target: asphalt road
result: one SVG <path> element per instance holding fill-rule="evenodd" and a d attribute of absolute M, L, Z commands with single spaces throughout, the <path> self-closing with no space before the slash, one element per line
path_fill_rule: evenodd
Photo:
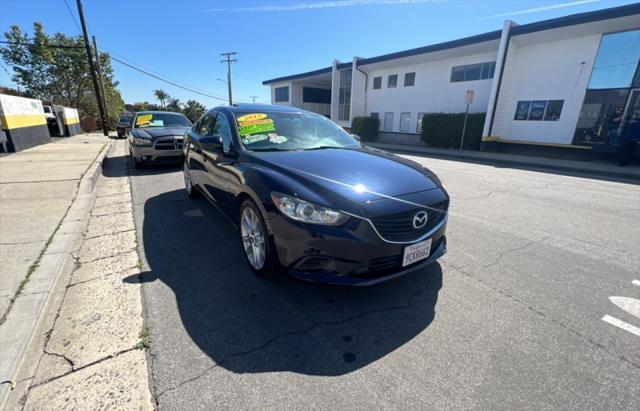
<path fill-rule="evenodd" d="M 131 171 L 135 216 L 144 268 L 143 298 L 151 337 L 152 378 L 159 409 L 280 408 L 362 409 L 381 408 L 412 409 L 472 408 L 481 409 L 640 409 L 640 336 L 602 320 L 607 315 L 640 328 L 637 300 L 614 300 L 627 311 L 612 303 L 611 296 L 640 298 L 640 286 L 632 282 L 640 279 L 640 186 L 631 184 L 409 156 L 438 173 L 452 197 L 448 231 L 449 252 L 441 261 L 420 272 L 372 288 L 352 289 L 309 284 L 286 277 L 268 281 L 256 278 L 246 266 L 234 227 L 204 200 L 190 200 L 183 190 L 181 170 L 170 167 Z"/>

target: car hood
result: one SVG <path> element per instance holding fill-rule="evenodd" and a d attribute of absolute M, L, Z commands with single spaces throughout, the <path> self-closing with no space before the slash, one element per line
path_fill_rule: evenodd
<path fill-rule="evenodd" d="M 148 128 L 138 128 L 134 129 L 134 135 L 138 135 L 139 137 L 150 138 L 155 138 L 169 136 L 183 136 L 185 132 L 190 128 L 186 127 L 150 127 Z"/>
<path fill-rule="evenodd" d="M 252 153 L 258 162 L 307 185 L 319 186 L 350 200 L 361 202 L 389 196 L 394 197 L 417 192 L 439 188 L 440 184 L 432 173 L 416 163 L 383 151 L 367 147 L 332 149 L 321 149 L 317 150 Z"/>

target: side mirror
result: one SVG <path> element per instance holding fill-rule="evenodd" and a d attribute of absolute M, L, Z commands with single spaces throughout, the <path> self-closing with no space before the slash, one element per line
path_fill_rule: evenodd
<path fill-rule="evenodd" d="M 351 137 L 358 141 L 359 142 L 361 141 L 361 137 L 355 134 L 351 134 Z"/>

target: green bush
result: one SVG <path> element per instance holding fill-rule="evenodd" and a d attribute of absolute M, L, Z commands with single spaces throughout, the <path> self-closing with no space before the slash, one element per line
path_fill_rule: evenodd
<path fill-rule="evenodd" d="M 379 122 L 379 118 L 367 117 L 354 117 L 351 127 L 351 132 L 356 135 L 360 136 L 363 141 L 372 141 L 376 140 L 378 136 Z"/>
<path fill-rule="evenodd" d="M 423 116 L 421 135 L 422 140 L 428 145 L 433 147 L 450 148 L 459 148 L 461 139 L 465 113 L 428 113 Z M 473 149 L 479 149 L 481 142 L 482 134 L 486 113 L 469 113 L 468 117 L 464 143 L 464 148 Z"/>

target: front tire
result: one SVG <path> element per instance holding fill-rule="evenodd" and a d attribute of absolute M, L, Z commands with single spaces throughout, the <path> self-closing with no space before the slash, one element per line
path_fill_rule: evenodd
<path fill-rule="evenodd" d="M 240 207 L 239 220 L 241 239 L 241 243 L 244 253 L 246 259 L 253 272 L 260 277 L 273 277 L 277 272 L 279 267 L 277 255 L 273 239 L 269 234 L 265 223 L 261 213 L 253 201 L 249 200 L 245 200 Z"/>
<path fill-rule="evenodd" d="M 200 192 L 198 190 L 193 184 L 192 178 L 192 174 L 186 158 L 183 162 L 183 175 L 185 187 L 185 190 L 190 198 L 197 198 L 200 196 Z"/>

